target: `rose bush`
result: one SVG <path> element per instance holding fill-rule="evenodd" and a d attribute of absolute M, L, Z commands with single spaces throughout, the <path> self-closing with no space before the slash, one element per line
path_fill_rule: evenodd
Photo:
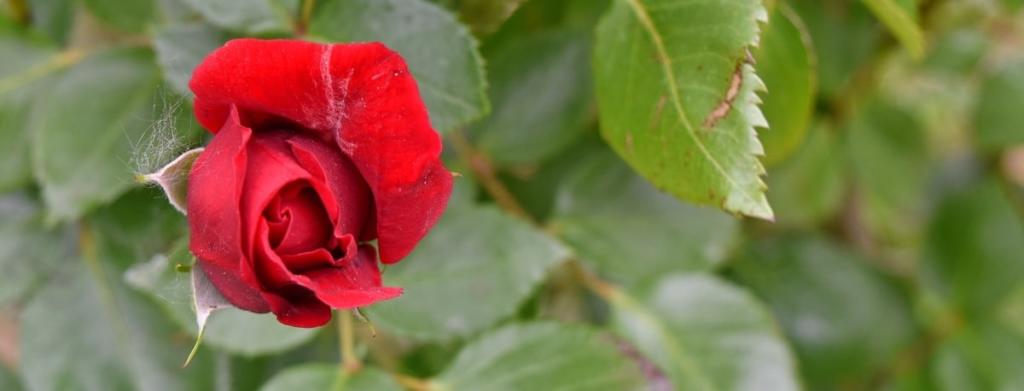
<path fill-rule="evenodd" d="M 320 44 L 302 41 L 241 39 L 231 41 L 208 56 L 195 71 L 189 85 L 195 95 L 195 114 L 200 124 L 215 135 L 189 172 L 188 217 L 191 235 L 190 247 L 203 271 L 228 301 L 239 308 L 254 312 L 273 312 L 282 323 L 300 327 L 317 327 L 331 320 L 331 308 L 356 308 L 399 296 L 401 288 L 382 286 L 376 251 L 370 242 L 376 239 L 382 263 L 394 263 L 406 256 L 442 215 L 451 191 L 452 177 L 440 162 L 441 142 L 431 125 L 414 80 L 401 56 L 381 44 Z"/>

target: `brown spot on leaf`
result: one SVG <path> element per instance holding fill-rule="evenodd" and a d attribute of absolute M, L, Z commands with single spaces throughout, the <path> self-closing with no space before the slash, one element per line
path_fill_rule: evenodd
<path fill-rule="evenodd" d="M 732 74 L 729 85 L 724 98 L 709 114 L 705 119 L 701 125 L 706 129 L 710 129 L 715 127 L 720 120 L 728 115 L 732 109 L 735 100 L 739 93 L 742 82 L 742 66 L 744 62 L 740 60 L 737 64 Z"/>
<path fill-rule="evenodd" d="M 666 95 L 661 95 L 657 103 L 649 125 L 649 129 L 655 129 L 660 123 L 663 113 L 664 106 L 666 101 Z"/>

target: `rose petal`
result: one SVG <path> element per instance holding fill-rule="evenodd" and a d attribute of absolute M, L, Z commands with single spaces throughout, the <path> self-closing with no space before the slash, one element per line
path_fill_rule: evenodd
<path fill-rule="evenodd" d="M 372 191 L 376 205 L 377 236 L 382 260 L 387 263 L 396 262 L 409 253 L 443 213 L 451 190 L 451 177 L 439 160 L 441 148 L 440 137 L 432 130 L 415 82 L 400 56 L 379 43 L 326 45 L 294 40 L 270 40 L 239 39 L 231 41 L 207 57 L 194 72 L 190 87 L 196 95 L 195 112 L 201 124 L 213 132 L 219 130 L 233 104 L 238 105 L 243 122 L 256 128 L 271 127 L 291 123 L 316 132 L 326 138 L 334 138 L 360 172 Z"/>
<path fill-rule="evenodd" d="M 241 216 L 243 231 L 243 246 L 249 250 L 249 257 L 254 260 L 252 250 L 258 241 L 256 232 L 259 224 L 264 220 L 263 213 L 285 187 L 291 185 L 303 186 L 300 184 L 311 180 L 310 174 L 296 163 L 285 141 L 287 134 L 276 132 L 261 132 L 254 135 L 247 149 L 249 157 L 245 177 L 245 186 L 241 198 Z M 293 215 L 291 224 L 295 224 Z"/>
<path fill-rule="evenodd" d="M 287 216 L 288 225 L 281 233 L 280 240 L 274 249 L 281 254 L 292 254 L 304 252 L 320 248 L 327 244 L 332 233 L 332 223 L 330 222 L 320 199 L 313 189 L 307 186 L 298 185 L 292 188 L 288 188 L 278 195 L 280 202 L 268 209 L 272 213 Z"/>
<path fill-rule="evenodd" d="M 263 296 L 270 305 L 270 309 L 276 316 L 279 322 L 294 327 L 312 328 L 322 326 L 331 320 L 331 309 L 317 298 L 312 292 L 302 287 L 294 285 L 277 292 L 264 292 Z"/>
<path fill-rule="evenodd" d="M 370 191 L 362 177 L 350 161 L 333 146 L 318 140 L 303 136 L 289 138 L 288 142 L 298 163 L 304 167 L 314 179 L 314 182 L 321 182 L 327 185 L 325 189 L 326 196 L 321 194 L 324 199 L 324 203 L 337 205 L 339 210 L 336 214 L 334 222 L 336 236 L 352 233 L 358 235 L 366 222 L 370 211 L 367 206 L 371 204 Z M 366 241 L 373 238 L 360 238 Z"/>
<path fill-rule="evenodd" d="M 237 112 L 231 109 L 231 114 L 221 130 L 213 139 L 195 162 L 189 174 L 188 202 L 190 234 L 190 250 L 197 257 L 209 279 L 232 304 L 240 308 L 255 312 L 268 312 L 269 306 L 258 293 L 259 285 L 250 273 L 239 273 L 246 258 L 241 246 L 241 217 L 239 211 L 239 202 L 247 161 L 246 147 L 250 140 L 251 130 L 239 124 Z"/>

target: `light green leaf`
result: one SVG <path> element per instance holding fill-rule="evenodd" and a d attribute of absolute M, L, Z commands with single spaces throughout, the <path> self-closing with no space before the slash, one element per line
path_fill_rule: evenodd
<path fill-rule="evenodd" d="M 13 194 L 0 199 L 0 240 L 0 308 L 4 308 L 23 299 L 64 264 L 72 252 L 73 244 L 64 230 L 52 231 L 42 227 L 36 205 L 21 195 Z"/>
<path fill-rule="evenodd" d="M 83 0 L 84 6 L 99 19 L 104 22 L 117 29 L 129 32 L 142 32 L 154 18 L 156 6 L 154 0 L 133 0 L 129 1 L 115 0 Z"/>
<path fill-rule="evenodd" d="M 176 92 L 184 96 L 191 96 L 192 94 L 188 86 L 193 70 L 207 55 L 220 46 L 227 40 L 226 34 L 205 24 L 195 23 L 186 25 L 172 25 L 157 32 L 153 39 L 154 48 L 165 79 Z"/>
<path fill-rule="evenodd" d="M 133 185 L 133 143 L 142 138 L 150 127 L 157 109 L 152 104 L 159 80 L 159 75 L 148 51 L 139 49 L 121 49 L 99 53 L 70 69 L 59 79 L 33 111 L 34 148 L 33 153 L 36 178 L 41 182 L 44 198 L 49 209 L 48 219 L 52 221 L 70 220 L 97 206 L 111 201 Z"/>
<path fill-rule="evenodd" d="M 492 207 L 451 208 L 411 255 L 398 264 L 388 267 L 384 275 L 384 285 L 403 287 L 405 293 L 399 298 L 369 307 L 368 315 L 373 322 L 392 331 L 420 339 L 446 340 L 476 333 L 515 313 L 517 307 L 545 277 L 548 270 L 568 254 L 560 244 L 528 224 L 506 215 Z"/>
<path fill-rule="evenodd" d="M 317 329 L 293 328 L 280 324 L 272 314 L 255 314 L 232 308 L 223 308 L 212 314 L 206 327 L 202 343 L 225 351 L 246 356 L 254 356 L 278 353 L 294 348 L 310 341 L 316 335 Z M 194 337 L 198 334 L 190 274 L 177 271 L 179 265 L 188 266 L 193 265 L 194 260 L 188 250 L 187 241 L 181 241 L 166 255 L 157 255 L 147 262 L 138 264 L 127 271 L 124 276 L 128 284 L 152 297 L 176 322 L 183 329 Z M 193 271 L 198 271 L 196 267 L 192 266 Z"/>
<path fill-rule="evenodd" d="M 892 33 L 914 59 L 921 59 L 924 54 L 924 36 L 918 23 L 917 0 L 862 0 L 875 15 Z"/>
<path fill-rule="evenodd" d="M 398 391 L 403 390 L 390 375 L 376 368 L 363 368 L 354 375 L 346 375 L 338 364 L 325 364 L 316 363 L 300 365 L 288 368 L 277 374 L 261 387 L 261 391 L 327 390 L 336 391 Z"/>
<path fill-rule="evenodd" d="M 485 54 L 489 65 L 490 97 L 494 112 L 470 128 L 477 145 L 486 155 L 499 164 L 519 164 L 539 161 L 557 153 L 575 140 L 585 130 L 592 108 L 589 62 L 590 43 L 588 37 L 581 33 L 553 32 L 519 36 L 501 41 L 497 47 L 488 48 Z"/>
<path fill-rule="evenodd" d="M 776 224 L 787 227 L 808 227 L 823 223 L 837 212 L 842 202 L 847 183 L 846 172 L 846 160 L 836 157 L 842 155 L 842 150 L 835 130 L 826 124 L 822 123 L 811 127 L 803 143 L 789 159 L 769 169 L 768 184 L 770 189 L 768 197 L 776 212 Z"/>
<path fill-rule="evenodd" d="M 593 265 L 607 278 L 631 288 L 647 287 L 668 273 L 683 271 L 708 271 L 721 264 L 727 255 L 730 247 L 738 238 L 739 225 L 736 219 L 718 210 L 685 204 L 674 198 L 659 192 L 627 167 L 609 151 L 602 150 L 582 158 L 572 173 L 562 181 L 562 186 L 556 197 L 555 215 L 549 225 L 585 261 Z"/>
<path fill-rule="evenodd" d="M 655 285 L 646 299 L 640 300 L 618 290 L 611 300 L 614 328 L 660 369 L 678 390 L 799 390 L 793 357 L 778 331 L 770 313 L 748 293 L 711 275 L 699 274 L 677 274 L 667 276 Z"/>
<path fill-rule="evenodd" d="M 61 45 L 65 44 L 72 25 L 75 6 L 77 2 L 73 0 L 33 0 L 28 3 L 33 25 L 49 37 L 53 42 Z"/>
<path fill-rule="evenodd" d="M 611 340 L 589 328 L 551 323 L 535 323 L 510 325 L 483 336 L 465 347 L 446 371 L 433 381 L 439 389 L 458 390 L 620 390 L 643 389 L 644 380 L 637 364 L 617 349 Z"/>
<path fill-rule="evenodd" d="M 767 89 L 762 107 L 771 128 L 758 132 L 766 150 L 765 163 L 771 165 L 785 160 L 799 147 L 805 136 L 814 106 L 817 66 L 810 35 L 799 16 L 787 4 L 781 4 L 775 7 L 755 55 L 758 71 Z M 772 200 L 770 191 L 768 200 Z"/>
<path fill-rule="evenodd" d="M 925 249 L 925 281 L 928 287 L 942 294 L 947 302 L 970 317 L 989 317 L 994 313 L 1024 277 L 1024 225 L 1004 191 L 994 179 L 989 179 L 979 184 L 965 186 L 940 203 L 928 231 L 928 237 Z"/>
<path fill-rule="evenodd" d="M 201 15 L 213 25 L 226 30 L 251 34 L 258 34 L 276 32 L 287 32 L 290 28 L 290 18 L 287 8 L 272 0 L 182 0 L 183 3 Z"/>
<path fill-rule="evenodd" d="M 828 388 L 849 381 L 855 381 L 888 363 L 898 351 L 906 346 L 914 335 L 914 325 L 907 298 L 894 286 L 877 273 L 869 269 L 866 261 L 825 240 L 816 238 L 789 237 L 752 242 L 744 256 L 734 264 L 737 278 L 769 304 L 787 335 L 793 342 L 799 357 L 803 374 L 813 387 Z"/>
<path fill-rule="evenodd" d="M 760 22 L 766 21 L 767 14 L 759 0 L 737 0 L 725 2 L 673 0 L 616 0 L 598 26 L 594 65 L 602 134 L 611 146 L 636 170 L 657 186 L 685 200 L 719 206 L 728 211 L 766 219 L 773 217 L 764 193 L 765 187 L 760 177 L 764 170 L 757 157 L 764 153 L 754 128 L 768 126 L 757 105 L 760 101 L 755 92 L 764 88 L 750 63 L 750 51 L 758 42 Z"/>
<path fill-rule="evenodd" d="M 1024 99 L 1024 61 L 1016 61 L 1005 65 L 992 74 L 986 76 L 978 93 L 978 100 L 974 113 L 974 124 L 977 134 L 977 144 L 987 152 L 993 152 L 1019 144 L 1024 144 L 1024 126 L 1021 126 L 1021 103 Z"/>
<path fill-rule="evenodd" d="M 444 133 L 480 117 L 489 111 L 489 104 L 484 90 L 486 85 L 482 63 L 475 41 L 464 26 L 445 10 L 425 0 L 338 0 L 324 3 L 311 21 L 310 32 L 333 41 L 380 41 L 403 56 L 417 81 L 420 92 L 427 107 L 435 130 Z"/>
<path fill-rule="evenodd" d="M 0 32 L 0 53 L 5 53 L 0 62 L 0 139 L 4 140 L 0 145 L 0 192 L 14 189 L 26 185 L 31 181 L 30 138 L 31 133 L 28 128 L 29 116 L 33 102 L 50 80 L 47 77 L 60 67 L 62 57 L 50 46 L 20 34 Z"/>

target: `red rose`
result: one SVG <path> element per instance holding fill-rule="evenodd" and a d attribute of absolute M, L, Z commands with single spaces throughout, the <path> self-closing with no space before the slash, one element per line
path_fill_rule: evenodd
<path fill-rule="evenodd" d="M 451 191 L 451 177 L 440 161 L 441 141 L 431 126 L 415 82 L 401 56 L 378 43 L 329 45 L 301 41 L 238 39 L 213 52 L 196 68 L 189 86 L 195 94 L 195 113 L 201 125 L 215 135 L 193 166 L 189 176 L 188 211 L 192 250 L 201 268 L 226 299 L 239 308 L 260 313 L 272 311 L 282 323 L 300 327 L 317 327 L 331 320 L 331 308 L 354 308 L 400 296 L 400 288 L 382 287 L 374 248 L 367 242 L 376 239 L 383 263 L 394 263 L 406 256 L 442 215 Z"/>

